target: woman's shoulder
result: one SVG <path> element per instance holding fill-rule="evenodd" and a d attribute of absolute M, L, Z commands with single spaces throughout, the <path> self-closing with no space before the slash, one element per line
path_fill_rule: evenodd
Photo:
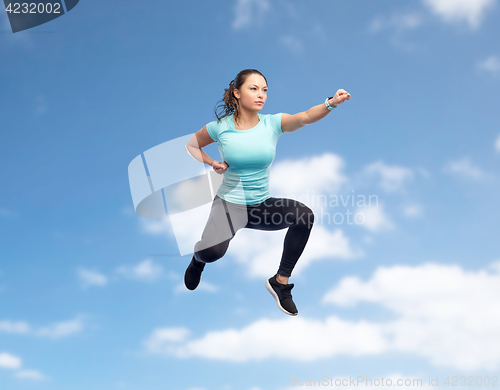
<path fill-rule="evenodd" d="M 282 133 L 281 124 L 282 113 L 277 113 L 275 114 L 265 114 L 261 116 L 265 125 L 270 127 L 279 135 L 283 134 Z"/>
<path fill-rule="evenodd" d="M 212 138 L 213 139 L 217 141 L 219 139 L 219 135 L 224 131 L 228 130 L 230 127 L 230 118 L 231 117 L 227 116 L 222 117 L 222 118 L 214 120 L 206 124 L 206 127 L 209 134 Z"/>
<path fill-rule="evenodd" d="M 263 118 L 264 123 L 271 124 L 275 123 L 277 120 L 281 120 L 282 113 L 277 113 L 275 114 L 260 114 L 261 116 L 261 121 Z"/>
<path fill-rule="evenodd" d="M 274 119 L 281 116 L 283 114 L 281 113 L 277 113 L 273 114 L 258 114 L 262 116 L 260 117 L 266 120 L 273 119 Z"/>

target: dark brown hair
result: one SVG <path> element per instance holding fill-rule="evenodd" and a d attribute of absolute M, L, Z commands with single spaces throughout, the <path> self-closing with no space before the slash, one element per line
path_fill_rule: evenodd
<path fill-rule="evenodd" d="M 233 114 L 237 118 L 239 113 L 238 108 L 239 105 L 238 100 L 233 93 L 234 89 L 240 89 L 246 80 L 247 76 L 255 73 L 261 75 L 265 80 L 267 86 L 267 80 L 262 73 L 255 69 L 246 69 L 239 72 L 235 78 L 235 79 L 230 82 L 229 87 L 224 89 L 224 94 L 222 99 L 217 103 L 222 102 L 222 104 L 218 105 L 214 110 L 218 121 L 220 122 L 223 117 Z M 222 106 L 222 110 L 220 114 L 216 110 Z"/>

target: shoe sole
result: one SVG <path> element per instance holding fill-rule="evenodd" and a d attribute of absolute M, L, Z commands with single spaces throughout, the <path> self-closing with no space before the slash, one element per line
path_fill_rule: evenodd
<path fill-rule="evenodd" d="M 281 306 L 280 301 L 278 296 L 272 287 L 269 282 L 269 280 L 266 280 L 265 285 L 266 288 L 271 294 L 275 299 L 278 306 L 280 310 L 284 312 L 284 313 L 293 316 L 295 316 L 299 313 L 291 313 L 289 312 Z"/>

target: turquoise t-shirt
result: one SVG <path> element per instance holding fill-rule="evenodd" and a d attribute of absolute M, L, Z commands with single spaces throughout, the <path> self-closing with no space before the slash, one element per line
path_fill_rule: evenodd
<path fill-rule="evenodd" d="M 217 192 L 219 197 L 229 202 L 240 204 L 258 204 L 270 198 L 269 181 L 270 169 L 275 156 L 277 142 L 282 133 L 281 122 L 282 113 L 263 115 L 258 112 L 259 122 L 255 127 L 245 130 L 235 130 L 233 114 L 223 117 L 220 122 L 212 121 L 206 125 L 208 133 L 217 144 L 223 161 L 229 165 L 223 176 L 223 181 Z"/>

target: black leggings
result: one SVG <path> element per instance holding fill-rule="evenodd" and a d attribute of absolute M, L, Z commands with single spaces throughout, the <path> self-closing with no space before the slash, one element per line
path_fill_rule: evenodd
<path fill-rule="evenodd" d="M 292 199 L 272 197 L 258 204 L 244 205 L 228 202 L 216 195 L 213 201 L 209 218 L 203 232 L 201 240 L 196 243 L 194 255 L 195 259 L 204 263 L 211 263 L 224 256 L 231 240 L 240 229 L 246 228 L 271 231 L 288 228 L 284 241 L 283 252 L 279 268 L 277 273 L 283 276 L 290 277 L 293 269 L 304 249 L 309 237 L 314 221 L 314 215 L 312 210 L 301 202 Z"/>

